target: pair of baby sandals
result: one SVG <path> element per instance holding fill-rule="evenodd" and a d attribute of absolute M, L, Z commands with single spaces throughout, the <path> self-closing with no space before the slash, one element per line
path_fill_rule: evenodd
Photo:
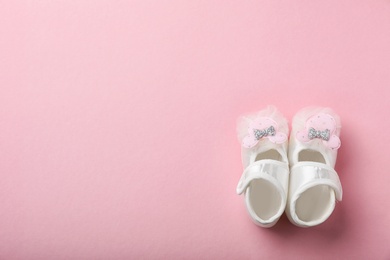
<path fill-rule="evenodd" d="M 285 210 L 290 221 L 294 224 L 301 227 L 308 227 L 321 224 L 331 215 L 335 207 L 335 200 L 342 201 L 342 187 L 338 175 L 334 169 L 337 156 L 337 151 L 341 144 L 339 136 L 341 127 L 339 116 L 328 108 L 311 107 L 303 109 L 294 116 L 292 124 L 292 131 L 288 142 L 289 129 L 287 121 L 275 107 L 270 106 L 258 113 L 240 118 L 238 125 L 238 135 L 242 145 L 242 159 L 244 170 L 237 187 L 237 194 L 244 194 L 247 211 L 254 222 L 258 225 L 264 227 L 273 227 Z"/>

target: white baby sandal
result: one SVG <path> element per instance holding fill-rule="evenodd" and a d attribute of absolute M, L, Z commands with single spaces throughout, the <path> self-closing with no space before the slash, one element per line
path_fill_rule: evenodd
<path fill-rule="evenodd" d="M 287 121 L 275 107 L 270 106 L 256 114 L 245 116 L 240 119 L 237 126 L 239 140 L 242 142 L 242 159 L 244 171 L 237 187 L 237 193 L 240 194 L 244 193 L 245 204 L 248 212 L 253 221 L 258 225 L 264 227 L 271 227 L 276 224 L 286 207 L 289 172 L 287 153 L 288 139 L 288 126 Z"/>
<path fill-rule="evenodd" d="M 338 175 L 334 169 L 337 156 L 337 151 L 341 144 L 339 137 L 341 125 L 339 116 L 328 108 L 305 108 L 296 114 L 293 120 L 289 146 L 290 177 L 288 201 L 287 206 L 286 213 L 290 221 L 294 224 L 301 227 L 308 227 L 318 225 L 324 222 L 332 213 L 335 207 L 335 200 L 341 201 L 342 197 L 342 187 Z"/>

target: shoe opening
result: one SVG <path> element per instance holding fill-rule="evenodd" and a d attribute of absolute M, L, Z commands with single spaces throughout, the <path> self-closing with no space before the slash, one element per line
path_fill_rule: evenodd
<path fill-rule="evenodd" d="M 334 191 L 329 186 L 325 185 L 319 185 L 308 189 L 300 195 L 296 202 L 296 207 L 295 211 L 299 219 L 305 222 L 316 222 L 321 223 L 329 217 L 333 210 L 335 205 L 334 196 Z"/>
<path fill-rule="evenodd" d="M 301 151 L 300 151 L 298 155 L 298 160 L 299 162 L 304 161 L 309 161 L 322 163 L 326 163 L 324 156 L 320 153 L 320 152 L 308 149 L 306 149 Z"/>
<path fill-rule="evenodd" d="M 276 150 L 275 149 L 271 149 L 264 152 L 260 153 L 256 156 L 255 161 L 266 159 L 270 159 L 280 161 L 282 161 L 282 157 L 280 153 Z"/>
<path fill-rule="evenodd" d="M 251 182 L 249 190 L 249 202 L 252 209 L 257 216 L 262 220 L 266 221 L 275 216 L 279 211 L 281 206 L 282 200 L 281 194 L 273 184 L 266 180 L 262 179 L 256 179 Z"/>

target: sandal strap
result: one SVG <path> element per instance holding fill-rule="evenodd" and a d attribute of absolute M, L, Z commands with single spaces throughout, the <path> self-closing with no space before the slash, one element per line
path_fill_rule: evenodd
<path fill-rule="evenodd" d="M 294 198 L 298 197 L 296 195 L 301 193 L 310 188 L 317 185 L 325 185 L 329 186 L 334 190 L 337 201 L 342 201 L 342 187 L 337 172 L 332 168 L 327 165 L 322 163 L 312 162 L 299 162 L 291 168 L 290 177 L 290 184 L 289 189 L 290 197 Z"/>
<path fill-rule="evenodd" d="M 246 189 L 252 180 L 257 179 L 265 179 L 270 181 L 277 185 L 281 186 L 286 194 L 287 195 L 286 190 L 287 192 L 288 185 L 289 171 L 288 164 L 283 162 L 278 161 L 269 159 L 260 160 L 253 163 L 246 168 L 243 173 L 241 177 L 236 190 L 238 194 L 242 194 Z"/>

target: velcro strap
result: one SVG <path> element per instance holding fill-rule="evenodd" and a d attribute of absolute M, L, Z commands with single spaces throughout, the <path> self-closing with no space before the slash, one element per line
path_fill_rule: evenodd
<path fill-rule="evenodd" d="M 338 175 L 334 169 L 326 165 L 321 163 L 311 162 L 301 162 L 291 167 L 290 178 L 290 194 L 292 195 L 298 192 L 302 192 L 313 186 L 318 185 L 328 185 L 334 190 L 337 201 L 342 201 L 342 188 L 340 180 Z"/>
<path fill-rule="evenodd" d="M 266 179 L 272 181 L 274 184 L 276 180 L 283 188 L 286 193 L 288 185 L 289 168 L 287 164 L 279 161 L 266 159 L 268 160 L 260 160 L 255 162 L 247 167 L 244 171 L 241 177 L 237 187 L 237 193 L 242 194 L 248 186 L 252 180 L 257 179 Z"/>

